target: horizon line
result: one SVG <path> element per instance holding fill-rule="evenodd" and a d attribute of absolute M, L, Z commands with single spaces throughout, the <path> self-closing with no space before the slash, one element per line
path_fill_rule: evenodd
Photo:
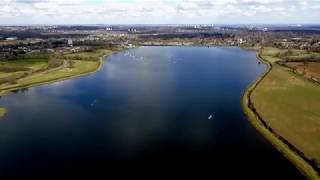
<path fill-rule="evenodd" d="M 65 23 L 57 24 L 51 23 L 53 24 L 47 23 L 32 23 L 20 24 L 16 23 L 18 24 L 0 24 L 0 26 L 87 26 L 110 26 L 133 25 L 142 25 L 146 26 L 151 25 L 167 26 L 184 25 L 191 25 L 189 26 L 196 25 L 204 25 L 208 26 L 219 25 L 275 25 L 273 26 L 282 25 L 292 26 L 307 25 L 320 25 L 320 23 L 95 23 L 89 24 L 83 23 Z"/>

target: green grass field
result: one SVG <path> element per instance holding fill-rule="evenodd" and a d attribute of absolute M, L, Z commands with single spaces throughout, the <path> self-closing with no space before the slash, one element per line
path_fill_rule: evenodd
<path fill-rule="evenodd" d="M 260 115 L 276 133 L 280 135 L 305 154 L 307 158 L 311 160 L 320 159 L 320 86 L 311 82 L 300 76 L 292 72 L 289 68 L 284 68 L 274 62 L 281 59 L 274 55 L 282 51 L 274 48 L 265 48 L 262 53 L 262 58 L 272 63 L 273 67 L 267 76 L 261 81 L 253 92 L 251 98 L 257 111 Z M 297 54 L 294 56 L 305 56 L 304 51 L 297 50 L 296 52 L 301 53 L 301 55 Z"/>
<path fill-rule="evenodd" d="M 12 60 L 8 61 L 0 62 L 0 85 L 3 84 L 8 83 L 12 83 L 16 82 L 16 80 L 34 72 L 40 71 L 46 69 L 48 65 L 47 59 L 31 59 L 30 58 L 26 59 Z"/>
<path fill-rule="evenodd" d="M 6 89 L 19 87 L 28 86 L 35 83 L 43 83 L 49 81 L 54 81 L 56 80 L 83 74 L 91 72 L 97 69 L 100 65 L 100 58 L 105 55 L 109 55 L 114 51 L 110 50 L 101 49 L 96 51 L 88 52 L 84 52 L 74 53 L 68 54 L 64 56 L 73 66 L 69 68 L 64 68 L 56 71 L 45 73 L 32 73 L 38 70 L 46 70 L 48 67 L 48 59 L 44 59 L 38 58 L 33 59 L 30 57 L 23 59 L 16 60 L 12 61 L 1 62 L 0 75 L 0 82 L 4 83 L 7 82 L 13 82 L 9 87 L 5 87 Z M 26 78 L 21 79 L 26 73 L 30 75 Z"/>
<path fill-rule="evenodd" d="M 99 60 L 101 56 L 107 55 L 113 52 L 111 50 L 107 50 L 101 49 L 99 50 L 98 50 L 90 52 L 84 52 L 72 53 L 65 55 L 66 59 L 78 60 L 95 61 Z"/>
<path fill-rule="evenodd" d="M 47 60 L 45 59 L 29 59 L 25 60 L 17 60 L 2 62 L 0 62 L 0 78 L 2 78 L 28 71 L 34 71 L 48 67 L 47 66 Z"/>
<path fill-rule="evenodd" d="M 262 117 L 273 129 L 307 155 L 311 159 L 313 158 L 320 159 L 320 87 L 301 78 L 291 72 L 275 64 L 269 75 L 257 86 L 252 95 L 252 99 L 258 112 Z"/>
<path fill-rule="evenodd" d="M 26 67 L 34 69 L 40 68 L 46 66 L 47 62 L 47 59 L 29 59 L 25 60 L 17 60 L 2 62 L 0 64 L 2 65 L 14 67 Z"/>
<path fill-rule="evenodd" d="M 74 76 L 88 73 L 97 70 L 100 65 L 100 61 L 83 61 L 75 60 L 74 63 L 74 67 L 72 68 L 67 68 L 52 72 L 49 73 L 36 75 L 30 78 L 21 80 L 18 80 L 16 86 L 28 86 L 32 84 L 34 84 L 51 81 L 65 78 Z"/>

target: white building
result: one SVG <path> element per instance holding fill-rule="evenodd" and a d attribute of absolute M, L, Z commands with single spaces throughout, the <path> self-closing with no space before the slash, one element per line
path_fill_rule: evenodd
<path fill-rule="evenodd" d="M 68 45 L 68 46 L 72 47 L 73 46 L 73 42 L 72 39 L 68 39 L 67 43 Z"/>
<path fill-rule="evenodd" d="M 9 37 L 5 39 L 8 41 L 13 41 L 18 39 L 15 37 Z"/>

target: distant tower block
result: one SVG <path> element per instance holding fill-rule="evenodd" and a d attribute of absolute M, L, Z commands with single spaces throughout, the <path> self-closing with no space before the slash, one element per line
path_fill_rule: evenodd
<path fill-rule="evenodd" d="M 73 46 L 73 42 L 72 39 L 68 39 L 67 43 L 68 45 L 68 46 L 72 47 Z"/>

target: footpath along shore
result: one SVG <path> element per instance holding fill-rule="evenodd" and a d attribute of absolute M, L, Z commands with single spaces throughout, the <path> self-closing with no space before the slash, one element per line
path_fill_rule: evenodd
<path fill-rule="evenodd" d="M 300 172 L 310 179 L 320 179 L 320 177 L 316 170 L 312 166 L 311 164 L 307 162 L 305 157 L 302 157 L 300 151 L 294 148 L 291 144 L 276 133 L 270 128 L 257 111 L 252 100 L 252 94 L 261 81 L 271 72 L 274 64 L 266 59 L 264 59 L 260 56 L 261 50 L 257 54 L 257 58 L 263 63 L 267 65 L 267 70 L 253 83 L 249 87 L 242 97 L 242 107 L 251 124 L 279 151 L 289 160 L 293 163 Z"/>

